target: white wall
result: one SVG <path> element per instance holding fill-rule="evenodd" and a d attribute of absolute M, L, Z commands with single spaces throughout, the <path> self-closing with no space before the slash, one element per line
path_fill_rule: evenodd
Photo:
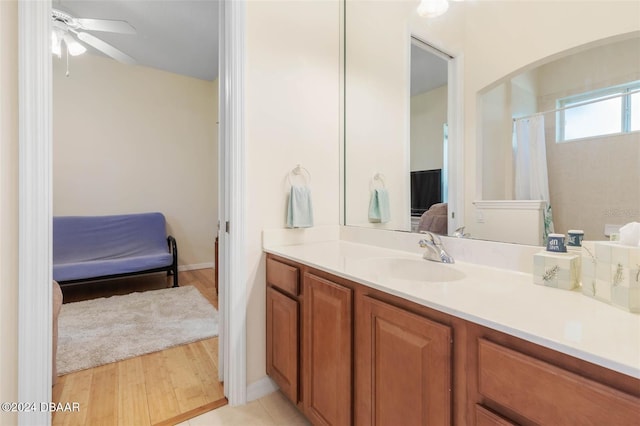
<path fill-rule="evenodd" d="M 410 3 L 388 2 L 366 2 L 355 0 L 346 0 L 346 52 L 345 89 L 346 93 L 345 120 L 345 154 L 347 165 L 345 173 L 346 211 L 346 224 L 391 229 L 410 230 L 409 115 L 409 100 L 410 33 L 408 27 L 408 12 L 412 7 Z M 383 224 L 368 222 L 368 211 L 370 199 L 370 186 L 373 178 L 378 172 L 384 175 L 390 201 L 390 222 Z M 387 27 L 392 31 L 379 31 Z"/>
<path fill-rule="evenodd" d="M 623 37 L 603 43 L 599 43 L 585 50 L 580 50 L 568 57 L 561 58 L 540 66 L 537 73 L 537 92 L 541 102 L 546 102 L 539 108 L 542 110 L 555 107 L 555 101 L 557 97 L 562 97 L 616 85 L 640 79 L 640 42 L 636 34 L 636 37 Z"/>
<path fill-rule="evenodd" d="M 261 231 L 266 228 L 284 228 L 286 223 L 286 205 L 288 193 L 287 175 L 298 163 L 310 172 L 315 225 L 339 225 L 339 144 L 340 54 L 339 33 L 340 3 L 335 1 L 251 1 L 247 4 L 246 28 L 246 83 L 245 92 L 247 172 L 246 253 L 248 299 L 247 307 L 247 382 L 251 383 L 265 377 L 266 348 L 265 319 L 265 256 L 262 250 Z"/>
<path fill-rule="evenodd" d="M 443 169 L 443 126 L 447 121 L 447 106 L 448 86 L 447 85 L 410 97 L 410 171 L 438 169 Z"/>
<path fill-rule="evenodd" d="M 142 66 L 129 66 L 102 56 L 87 54 L 70 58 L 70 76 L 65 78 L 65 59 L 53 58 L 53 215 L 100 215 L 155 211 L 163 212 L 167 220 L 168 230 L 177 240 L 180 265 L 194 267 L 213 266 L 217 217 L 217 80 L 213 82 L 187 77 Z"/>
<path fill-rule="evenodd" d="M 513 117 L 525 116 L 537 111 L 537 101 L 534 72 L 527 72 L 515 78 L 505 81 L 480 94 L 478 100 L 482 126 L 478 130 L 481 135 L 480 139 L 482 162 L 481 174 L 482 192 L 476 196 L 484 200 L 511 200 L 515 199 L 514 185 L 515 177 L 512 142 Z"/>
<path fill-rule="evenodd" d="M 0 402 L 8 402 L 17 401 L 17 361 L 18 275 L 18 124 L 17 15 L 17 1 L 0 1 L 0 85 L 2 93 L 0 100 L 0 226 L 1 234 L 0 247 Z M 9 413 L 2 410 L 0 414 L 0 424 L 14 424 L 18 421 L 16 413 Z"/>
<path fill-rule="evenodd" d="M 509 105 L 510 85 L 502 84 L 493 88 L 482 95 L 480 106 L 484 125 L 479 131 L 482 135 L 482 157 L 481 198 L 485 200 L 497 200 L 512 199 L 512 193 L 504 184 L 513 177 L 512 173 L 507 174 L 506 171 L 512 169 L 512 150 L 505 150 L 510 144 L 511 113 Z"/>

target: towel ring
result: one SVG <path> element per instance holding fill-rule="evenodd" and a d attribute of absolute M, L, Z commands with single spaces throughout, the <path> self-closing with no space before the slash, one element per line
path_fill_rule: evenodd
<path fill-rule="evenodd" d="M 305 168 L 298 164 L 295 168 L 290 171 L 288 175 L 288 181 L 290 185 L 293 185 L 293 179 L 295 179 L 295 177 L 301 177 L 304 181 L 307 186 L 311 183 L 311 176 L 309 171 Z"/>
<path fill-rule="evenodd" d="M 386 189 L 386 186 L 385 179 L 384 175 L 380 173 L 376 173 L 373 177 L 370 182 L 369 187 L 372 192 L 375 187 L 376 187 L 376 183 L 378 183 L 382 189 Z"/>

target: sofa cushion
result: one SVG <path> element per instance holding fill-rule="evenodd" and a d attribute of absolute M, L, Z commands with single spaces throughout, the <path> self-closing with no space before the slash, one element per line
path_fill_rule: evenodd
<path fill-rule="evenodd" d="M 160 268 L 168 266 L 172 264 L 172 256 L 170 253 L 162 254 L 114 259 L 109 259 L 88 261 L 60 264 L 54 264 L 53 269 L 53 277 L 59 281 L 67 281 L 120 274 L 124 274 Z"/>
<path fill-rule="evenodd" d="M 143 213 L 137 214 L 102 216 L 62 216 L 53 218 L 53 278 L 58 281 L 66 281 L 129 273 L 170 266 L 173 261 L 167 242 L 166 221 L 162 213 Z"/>

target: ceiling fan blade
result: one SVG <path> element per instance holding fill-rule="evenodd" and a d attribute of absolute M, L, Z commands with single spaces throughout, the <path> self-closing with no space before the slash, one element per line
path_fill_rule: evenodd
<path fill-rule="evenodd" d="M 86 43 L 109 56 L 121 62 L 129 64 L 136 64 L 136 62 L 133 58 L 109 44 L 98 38 L 90 34 L 83 32 L 77 32 L 77 37 L 82 41 Z"/>
<path fill-rule="evenodd" d="M 111 20 L 95 19 L 77 18 L 75 20 L 81 29 L 93 31 L 111 32 L 115 33 L 130 34 L 136 34 L 136 29 L 127 22 L 119 20 Z"/>

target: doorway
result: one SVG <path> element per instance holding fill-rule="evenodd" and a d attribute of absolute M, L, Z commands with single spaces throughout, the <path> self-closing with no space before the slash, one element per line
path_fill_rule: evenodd
<path fill-rule="evenodd" d="M 51 290 L 42 290 L 43 283 L 51 283 L 51 148 L 52 144 L 51 123 L 51 87 L 50 28 L 51 2 L 19 2 L 20 82 L 20 179 L 22 183 L 20 189 L 19 315 L 19 335 L 18 396 L 20 401 L 51 401 Z M 243 303 L 235 303 L 238 309 L 224 315 L 228 318 L 221 323 L 221 333 L 225 336 L 223 352 L 225 390 L 231 404 L 243 404 L 246 400 L 246 357 L 244 321 L 246 311 Z M 229 268 L 221 267 L 221 312 L 229 302 L 244 300 L 245 287 L 241 267 L 243 259 L 243 232 L 229 233 L 229 238 L 221 238 L 221 265 L 229 264 Z M 228 77 L 241 75 L 237 70 L 243 66 L 243 46 L 237 42 L 244 32 L 243 2 L 222 2 L 226 12 L 221 13 L 222 30 L 229 36 L 223 42 L 230 47 L 225 50 L 231 59 L 224 65 Z M 222 207 L 226 213 L 219 216 L 228 220 L 242 217 L 243 205 L 235 201 L 242 198 L 243 185 L 242 168 L 244 163 L 243 140 L 235 135 L 233 147 L 227 150 L 224 159 L 227 164 L 236 162 L 225 170 L 227 178 L 220 184 L 240 196 L 232 198 Z M 20 423 L 49 424 L 49 413 L 20 413 Z M 221 124 L 242 121 L 242 112 L 238 108 L 235 113 L 221 116 Z M 242 102 L 242 90 L 231 90 L 229 96 L 237 104 Z M 219 142 L 229 144 L 229 136 L 225 135 Z M 242 87 L 241 81 L 234 80 L 236 87 Z M 229 130 L 238 127 L 226 125 Z"/>

